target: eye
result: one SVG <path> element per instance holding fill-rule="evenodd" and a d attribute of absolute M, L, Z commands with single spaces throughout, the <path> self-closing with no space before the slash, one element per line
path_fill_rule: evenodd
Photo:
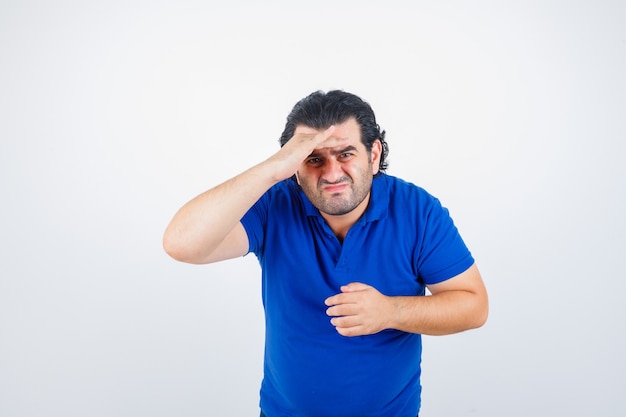
<path fill-rule="evenodd" d="M 320 165 L 322 163 L 322 159 L 318 157 L 311 157 L 306 160 L 306 163 L 307 165 L 316 166 Z"/>
<path fill-rule="evenodd" d="M 347 160 L 353 157 L 354 155 L 353 153 L 349 152 L 345 152 L 340 154 L 339 155 L 339 159 L 343 160 Z"/>

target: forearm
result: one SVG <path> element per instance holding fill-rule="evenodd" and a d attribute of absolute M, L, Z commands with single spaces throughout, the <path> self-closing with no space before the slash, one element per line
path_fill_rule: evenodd
<path fill-rule="evenodd" d="M 325 304 L 329 307 L 326 312 L 339 333 L 345 336 L 358 336 L 377 333 L 385 329 L 394 329 L 412 333 L 432 335 L 442 335 L 455 333 L 482 326 L 486 320 L 488 312 L 488 304 L 487 293 L 476 265 L 473 265 L 461 274 L 437 284 L 428 286 L 433 295 L 429 296 L 386 296 L 370 285 L 356 282 L 341 287 L 341 292 L 326 299 Z"/>
<path fill-rule="evenodd" d="M 176 214 L 166 229 L 163 239 L 163 247 L 169 255 L 178 260 L 191 263 L 201 263 L 212 262 L 236 256 L 247 242 L 245 237 L 235 229 L 244 215 L 263 194 L 276 183 L 292 176 L 307 156 L 317 147 L 334 147 L 345 142 L 346 138 L 338 138 L 331 136 L 334 130 L 333 126 L 322 132 L 297 133 L 282 148 L 268 159 L 220 185 L 201 194 L 183 206 Z"/>
<path fill-rule="evenodd" d="M 197 196 L 182 207 L 175 215 L 169 224 L 164 234 L 163 245 L 167 253 L 174 258 L 181 261 L 193 263 L 202 263 L 215 250 L 228 234 L 239 222 L 248 209 L 259 199 L 261 195 L 277 182 L 267 161 L 266 161 L 247 170 L 233 178 Z"/>
<path fill-rule="evenodd" d="M 431 335 L 443 335 L 456 333 L 482 326 L 487 319 L 487 305 L 486 294 L 479 294 L 462 290 L 454 290 L 439 293 L 429 296 L 415 296 L 389 297 L 391 307 L 390 322 L 388 327 L 412 333 Z"/>

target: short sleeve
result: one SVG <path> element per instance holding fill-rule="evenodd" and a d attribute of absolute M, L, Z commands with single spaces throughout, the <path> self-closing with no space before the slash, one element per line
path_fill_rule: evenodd
<path fill-rule="evenodd" d="M 264 246 L 265 226 L 268 217 L 269 197 L 269 192 L 266 192 L 246 213 L 241 220 L 241 222 L 247 234 L 249 243 L 249 252 L 255 253 L 259 257 L 261 256 Z"/>
<path fill-rule="evenodd" d="M 463 272 L 473 265 L 474 260 L 469 250 L 460 235 L 447 209 L 443 207 L 438 199 L 432 197 L 425 219 L 425 226 L 418 256 L 418 269 L 420 276 L 426 284 L 435 284 L 451 278 Z"/>

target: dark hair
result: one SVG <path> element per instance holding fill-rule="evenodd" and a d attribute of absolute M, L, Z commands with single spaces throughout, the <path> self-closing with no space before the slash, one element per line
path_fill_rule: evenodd
<path fill-rule="evenodd" d="M 381 131 L 380 127 L 376 122 L 374 113 L 369 104 L 353 94 L 339 90 L 333 90 L 326 93 L 322 91 L 317 91 L 302 99 L 295 105 L 287 118 L 286 126 L 279 140 L 281 148 L 293 137 L 296 127 L 300 125 L 320 130 L 325 129 L 335 124 L 343 123 L 351 117 L 355 118 L 361 129 L 361 140 L 369 153 L 375 140 L 380 140 L 382 147 L 379 171 L 384 172 L 388 166 L 386 159 L 388 152 L 388 146 L 385 140 L 385 131 Z"/>

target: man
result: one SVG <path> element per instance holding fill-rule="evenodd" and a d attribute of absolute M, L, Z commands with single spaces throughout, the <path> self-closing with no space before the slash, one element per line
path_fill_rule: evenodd
<path fill-rule="evenodd" d="M 164 249 L 175 259 L 191 263 L 210 263 L 255 253 L 261 265 L 266 328 L 264 375 L 261 390 L 261 414 L 270 417 L 292 416 L 297 417 L 365 416 L 415 417 L 420 409 L 420 389 L 421 334 L 444 335 L 482 326 L 488 315 L 487 295 L 478 268 L 444 207 L 423 189 L 384 173 L 388 147 L 370 106 L 355 95 L 342 91 L 315 92 L 297 103 L 289 115 L 280 141 L 281 149 L 266 160 L 190 201 L 174 216 L 164 235 Z M 432 295 L 425 296 L 426 287 Z"/>

